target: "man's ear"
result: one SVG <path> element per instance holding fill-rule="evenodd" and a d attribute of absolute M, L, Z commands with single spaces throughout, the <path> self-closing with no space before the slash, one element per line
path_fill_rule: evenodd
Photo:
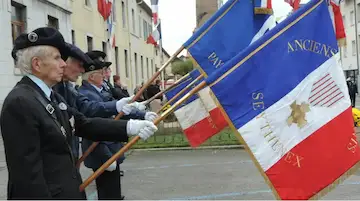
<path fill-rule="evenodd" d="M 31 61 L 32 66 L 33 68 L 36 72 L 40 72 L 40 67 L 42 64 L 41 60 L 37 57 L 33 57 Z"/>

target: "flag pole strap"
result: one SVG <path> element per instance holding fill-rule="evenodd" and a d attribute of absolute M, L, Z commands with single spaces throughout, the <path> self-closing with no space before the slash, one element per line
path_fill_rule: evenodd
<path fill-rule="evenodd" d="M 99 168 L 82 183 L 79 188 L 80 192 L 83 192 L 88 185 L 98 177 L 115 161 L 120 157 L 136 143 L 140 138 L 139 136 L 135 136 L 134 138 L 123 147 Z M 167 110 L 159 117 L 153 122 L 156 126 L 158 124 L 170 114 L 179 106 L 193 95 L 206 86 L 206 82 L 204 81 L 203 81 L 189 92 L 185 95 L 170 108 Z"/>
<path fill-rule="evenodd" d="M 183 49 L 184 51 L 184 46 L 181 46 L 162 66 L 147 82 L 147 83 L 143 85 L 141 89 L 140 89 L 129 103 L 131 103 L 135 101 L 142 95 L 145 90 L 160 74 L 177 56 Z M 81 164 L 85 159 L 96 147 L 99 142 L 93 142 L 91 145 L 84 153 L 79 159 L 77 162 L 76 167 L 80 167 Z M 115 120 L 119 120 L 124 114 L 124 113 L 122 110 L 115 118 Z"/>

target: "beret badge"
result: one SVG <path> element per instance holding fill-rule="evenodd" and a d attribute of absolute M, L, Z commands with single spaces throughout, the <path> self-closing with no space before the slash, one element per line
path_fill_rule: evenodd
<path fill-rule="evenodd" d="M 36 33 L 32 32 L 31 31 L 28 35 L 28 40 L 31 42 L 36 42 L 38 39 L 38 35 Z"/>

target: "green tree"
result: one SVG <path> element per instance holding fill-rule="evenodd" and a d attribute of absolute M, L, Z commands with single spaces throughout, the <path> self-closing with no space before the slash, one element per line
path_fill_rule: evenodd
<path fill-rule="evenodd" d="M 175 75 L 184 75 L 193 70 L 194 68 L 193 61 L 192 63 L 191 59 L 187 59 L 184 61 L 176 61 L 173 63 L 172 64 L 172 73 Z"/>

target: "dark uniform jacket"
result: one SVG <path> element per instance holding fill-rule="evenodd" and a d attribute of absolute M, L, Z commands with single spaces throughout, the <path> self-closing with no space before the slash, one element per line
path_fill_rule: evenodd
<path fill-rule="evenodd" d="M 117 142 L 101 141 L 85 160 L 84 165 L 89 168 L 97 169 L 123 147 L 122 143 Z M 87 81 L 83 81 L 83 83 L 79 90 L 82 94 L 86 95 L 90 100 L 95 101 L 107 101 L 112 98 L 111 94 L 110 94 L 104 89 L 100 92 L 93 86 Z M 85 139 L 83 139 L 81 148 L 83 153 L 90 147 L 93 141 Z M 121 162 L 125 159 L 123 155 L 117 160 L 118 164 L 123 163 Z"/>
<path fill-rule="evenodd" d="M 2 108 L 0 121 L 3 140 L 8 171 L 8 199 L 84 199 L 86 198 L 84 193 L 79 192 L 79 186 L 82 182 L 78 169 L 75 167 L 75 163 L 69 143 L 72 141 L 72 128 L 70 122 L 74 122 L 75 133 L 78 136 L 96 141 L 127 141 L 126 126 L 127 121 L 113 121 L 109 119 L 99 118 L 95 118 L 89 119 L 75 109 L 63 104 L 64 100 L 61 96 L 54 92 L 56 104 L 50 102 L 46 97 L 45 93 L 28 77 L 24 77 L 8 95 L 5 100 Z M 51 110 L 51 107 L 44 108 L 44 103 L 51 104 L 55 110 Z M 54 116 L 48 111 L 53 111 Z"/>
<path fill-rule="evenodd" d="M 72 86 L 70 82 L 64 81 L 54 85 L 53 89 L 57 92 L 63 97 L 64 97 L 67 104 L 81 112 L 87 117 L 102 117 L 106 118 L 117 114 L 116 105 L 116 101 L 102 102 L 104 101 L 92 101 L 88 98 L 80 93 Z M 73 139 L 72 144 L 73 153 L 76 160 L 79 158 L 79 154 L 80 142 L 79 138 L 75 136 Z"/>

